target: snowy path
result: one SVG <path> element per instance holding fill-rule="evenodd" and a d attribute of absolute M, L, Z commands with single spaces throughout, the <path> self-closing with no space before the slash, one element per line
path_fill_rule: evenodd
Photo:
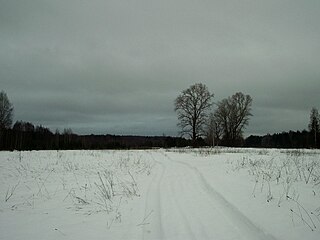
<path fill-rule="evenodd" d="M 143 239 L 247 239 L 245 240 L 255 239 L 270 240 L 275 238 L 266 234 L 233 206 L 222 196 L 211 187 L 201 173 L 195 168 L 183 162 L 172 159 L 165 153 L 158 152 L 152 154 L 158 165 L 155 169 L 156 173 L 148 188 L 145 203 L 145 216 L 149 216 L 145 222 L 143 229 Z"/>
<path fill-rule="evenodd" d="M 270 161 L 277 160 L 273 164 L 275 172 L 283 161 L 290 170 L 295 169 L 297 160 L 304 164 L 319 161 L 320 152 L 293 158 L 281 150 L 245 150 L 222 149 L 218 152 L 207 153 L 196 149 L 160 149 L 158 150 L 112 151 L 60 151 L 0 152 L 0 239 L 22 240 L 27 239 L 38 240 L 42 239 L 51 240 L 60 239 L 71 240 L 104 239 L 125 240 L 187 240 L 191 239 L 202 240 L 210 239 L 223 240 L 298 240 L 302 239 L 318 240 L 320 235 L 320 210 L 319 203 L 320 191 L 319 186 L 313 183 L 295 182 L 289 193 L 293 196 L 299 196 L 299 202 L 283 198 L 283 192 L 287 178 L 297 176 L 294 171 L 282 176 L 279 185 L 275 179 L 269 184 L 273 199 L 267 203 L 268 189 L 260 178 L 257 189 L 254 182 L 255 178 L 246 168 L 240 168 L 245 161 L 260 164 L 256 171 L 270 170 Z M 102 186 L 109 186 L 112 180 L 115 194 L 110 200 L 106 200 Z M 320 170 L 315 170 L 314 174 L 320 174 Z M 309 229 L 314 224 L 314 231 Z"/>

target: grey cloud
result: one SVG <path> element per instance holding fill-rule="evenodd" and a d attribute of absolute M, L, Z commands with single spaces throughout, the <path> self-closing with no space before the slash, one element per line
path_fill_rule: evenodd
<path fill-rule="evenodd" d="M 305 1 L 292 0 L 276 1 L 227 1 L 217 0 L 213 1 L 169 0 L 158 1 L 142 0 L 135 1 L 101 0 L 71 0 L 67 1 L 25 0 L 0 1 L 0 88 L 7 92 L 15 107 L 15 118 L 44 124 L 54 128 L 70 127 L 81 133 L 102 132 L 129 134 L 177 134 L 176 116 L 173 110 L 173 102 L 179 92 L 195 82 L 204 82 L 215 94 L 215 102 L 238 91 L 250 94 L 254 100 L 252 121 L 246 132 L 260 134 L 288 129 L 302 129 L 307 127 L 308 113 L 312 106 L 319 107 L 320 77 L 320 2 L 315 0 Z"/>

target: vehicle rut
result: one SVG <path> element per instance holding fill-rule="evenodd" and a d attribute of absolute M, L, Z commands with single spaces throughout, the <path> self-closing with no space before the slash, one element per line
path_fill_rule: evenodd
<path fill-rule="evenodd" d="M 152 223 L 144 228 L 144 239 L 249 239 L 276 240 L 273 236 L 269 235 L 256 225 L 212 187 L 198 169 L 185 162 L 172 159 L 168 154 L 162 151 L 159 151 L 152 154 L 160 154 L 153 159 L 157 159 L 158 171 L 153 183 L 150 184 L 146 201 L 146 211 L 154 211 L 154 215 L 152 219 Z"/>

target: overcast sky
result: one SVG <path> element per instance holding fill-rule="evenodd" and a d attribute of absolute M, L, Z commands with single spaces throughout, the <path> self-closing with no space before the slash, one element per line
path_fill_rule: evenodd
<path fill-rule="evenodd" d="M 4 90 L 15 107 L 14 120 L 28 121 L 55 129 L 71 128 L 78 133 L 161 135 L 178 135 L 177 119 L 173 104 L 174 100 L 181 91 L 198 82 L 204 83 L 215 94 L 214 101 L 218 101 L 239 91 L 252 96 L 253 100 L 252 117 L 245 134 L 262 134 L 307 128 L 310 110 L 314 106 L 320 109 L 320 0 L 130 0 L 0 0 L 0 90 Z"/>

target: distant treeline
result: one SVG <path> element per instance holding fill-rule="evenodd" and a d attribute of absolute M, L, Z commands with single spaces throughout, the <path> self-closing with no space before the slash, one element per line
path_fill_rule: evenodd
<path fill-rule="evenodd" d="M 270 134 L 263 136 L 250 136 L 245 139 L 245 147 L 271 148 L 320 148 L 319 140 L 315 145 L 315 141 L 314 134 L 305 130 L 301 131 L 293 131 L 278 133 L 270 135 Z M 317 137 L 320 136 L 320 134 L 317 134 Z"/>
<path fill-rule="evenodd" d="M 69 149 L 131 149 L 148 148 L 161 147 L 165 148 L 176 147 L 182 147 L 190 145 L 190 141 L 183 138 L 162 136 L 155 137 L 133 136 L 100 135 L 78 135 L 73 133 L 70 129 L 66 130 L 62 133 L 57 132 L 53 133 L 47 128 L 40 126 L 35 127 L 29 123 L 22 123 L 21 125 L 17 124 L 11 129 L 6 129 L 0 130 L 0 150 L 55 150 L 62 149 L 60 150 Z"/>
<path fill-rule="evenodd" d="M 105 135 L 78 135 L 73 133 L 71 129 L 65 129 L 62 134 L 57 131 L 54 133 L 47 128 L 42 126 L 35 126 L 28 122 L 19 121 L 14 124 L 13 128 L 0 130 L 0 150 L 40 150 L 95 149 L 141 149 L 162 147 L 160 148 L 183 147 L 194 145 L 193 141 L 181 137 L 159 136 L 129 136 Z M 250 136 L 238 143 L 237 147 L 277 148 L 319 148 L 319 142 L 315 144 L 315 135 L 305 130 L 303 131 L 291 131 L 262 136 Z M 197 139 L 196 146 L 210 146 L 213 142 L 210 140 L 201 139 Z M 216 144 L 223 145 L 223 141 L 216 141 Z"/>

